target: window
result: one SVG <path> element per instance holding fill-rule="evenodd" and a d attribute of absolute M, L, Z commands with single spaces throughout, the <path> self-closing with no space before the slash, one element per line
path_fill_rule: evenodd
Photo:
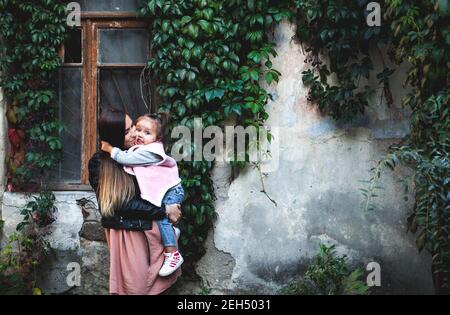
<path fill-rule="evenodd" d="M 97 127 L 98 115 L 102 108 L 109 107 L 125 109 L 134 120 L 138 116 L 151 111 L 152 95 L 148 82 L 148 73 L 144 69 L 149 56 L 147 28 L 146 23 L 137 19 L 136 14 L 140 1 L 97 1 L 81 1 L 82 17 L 81 27 L 70 32 L 68 41 L 61 48 L 60 53 L 64 62 L 59 71 L 58 91 L 59 95 L 59 115 L 66 128 L 62 136 L 63 142 L 63 159 L 51 177 L 53 181 L 49 184 L 52 189 L 75 190 L 90 189 L 88 178 L 88 160 L 98 150 Z"/>

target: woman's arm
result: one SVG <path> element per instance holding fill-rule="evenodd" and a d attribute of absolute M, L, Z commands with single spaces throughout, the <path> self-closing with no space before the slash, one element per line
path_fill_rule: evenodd
<path fill-rule="evenodd" d="M 160 208 L 144 200 L 136 197 L 132 199 L 127 203 L 127 205 L 117 214 L 126 217 L 132 217 L 137 219 L 150 220 L 158 220 L 167 217 L 171 223 L 176 224 L 180 222 L 181 216 L 181 206 L 178 204 L 164 205 Z M 141 209 L 140 207 L 146 207 Z"/>
<path fill-rule="evenodd" d="M 140 198 L 140 197 L 135 196 L 127 202 L 118 213 L 120 215 L 125 217 L 127 216 L 131 216 L 135 218 L 141 217 L 142 219 L 155 220 L 163 219 L 166 215 L 166 210 L 164 204 L 162 207 L 158 207 L 147 201 Z"/>

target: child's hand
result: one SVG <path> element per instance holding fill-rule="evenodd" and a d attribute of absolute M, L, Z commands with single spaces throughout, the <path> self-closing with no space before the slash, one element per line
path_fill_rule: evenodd
<path fill-rule="evenodd" d="M 111 154 L 113 148 L 109 143 L 105 141 L 101 141 L 101 150 L 102 150 L 106 152 Z"/>

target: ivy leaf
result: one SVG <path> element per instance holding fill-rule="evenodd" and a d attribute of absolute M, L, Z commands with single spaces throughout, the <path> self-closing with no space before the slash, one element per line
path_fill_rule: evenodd
<path fill-rule="evenodd" d="M 181 18 L 181 22 L 183 26 L 184 25 L 192 21 L 192 17 L 190 16 L 184 16 Z"/>
<path fill-rule="evenodd" d="M 201 29 L 207 33 L 210 34 L 212 33 L 212 29 L 211 24 L 207 21 L 202 19 L 197 22 L 200 26 Z"/>
<path fill-rule="evenodd" d="M 180 116 L 180 117 L 184 116 L 186 112 L 186 108 L 185 106 L 181 104 L 182 105 L 177 106 L 177 108 L 176 108 L 178 116 Z"/>
<path fill-rule="evenodd" d="M 423 231 L 417 238 L 416 241 L 416 246 L 419 252 L 421 252 L 423 249 L 425 245 L 426 235 Z"/>
<path fill-rule="evenodd" d="M 261 56 L 259 52 L 255 51 L 251 51 L 248 55 L 247 57 L 252 60 L 256 63 L 260 63 L 261 59 Z"/>
<path fill-rule="evenodd" d="M 192 50 L 192 56 L 198 59 L 200 59 L 202 56 L 203 50 L 201 46 L 195 46 Z"/>
<path fill-rule="evenodd" d="M 151 13 L 154 14 L 155 14 L 156 5 L 156 1 L 155 0 L 151 0 L 148 4 L 148 7 Z"/>
<path fill-rule="evenodd" d="M 186 46 L 188 49 L 192 49 L 195 45 L 195 44 L 194 42 L 189 40 L 190 41 L 186 41 Z"/>
<path fill-rule="evenodd" d="M 187 61 L 189 61 L 189 60 L 191 57 L 191 51 L 188 49 L 183 49 L 182 54 L 183 58 Z"/>
<path fill-rule="evenodd" d="M 274 80 L 274 78 L 272 72 L 267 72 L 265 75 L 265 79 L 268 84 L 270 85 Z"/>
<path fill-rule="evenodd" d="M 223 66 L 224 70 L 229 71 L 231 67 L 231 63 L 229 61 L 225 60 L 224 60 L 222 64 L 222 68 Z"/>
<path fill-rule="evenodd" d="M 188 29 L 188 33 L 191 37 L 195 39 L 196 38 L 198 37 L 199 33 L 199 28 L 198 26 L 193 24 L 189 24 Z"/>
<path fill-rule="evenodd" d="M 254 0 L 247 0 L 247 5 L 249 10 L 253 12 L 254 10 L 255 12 L 255 5 Z"/>
<path fill-rule="evenodd" d="M 213 89 L 205 92 L 205 97 L 208 102 L 216 98 L 222 99 L 225 91 L 222 89 Z"/>
<path fill-rule="evenodd" d="M 11 128 L 9 128 L 8 131 L 8 137 L 11 142 L 14 146 L 19 147 L 23 140 L 25 136 L 24 132 L 22 130 Z"/>
<path fill-rule="evenodd" d="M 259 79 L 259 74 L 258 70 L 254 69 L 251 72 L 250 70 L 250 74 L 249 72 L 251 78 L 255 81 L 258 81 Z"/>
<path fill-rule="evenodd" d="M 210 20 L 212 19 L 214 14 L 214 10 L 210 8 L 205 8 L 207 9 L 202 10 L 202 14 L 205 19 Z"/>
<path fill-rule="evenodd" d="M 193 71 L 188 71 L 188 73 L 187 77 L 189 82 L 193 82 L 194 81 L 196 77 L 196 73 Z"/>
<path fill-rule="evenodd" d="M 169 97 L 173 97 L 178 90 L 177 88 L 171 87 L 167 89 L 166 92 Z"/>
<path fill-rule="evenodd" d="M 162 24 L 161 28 L 163 32 L 167 32 L 169 30 L 170 26 L 170 21 L 168 20 L 164 20 Z"/>

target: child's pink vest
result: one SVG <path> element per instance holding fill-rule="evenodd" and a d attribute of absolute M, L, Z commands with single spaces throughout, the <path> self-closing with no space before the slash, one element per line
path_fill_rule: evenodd
<path fill-rule="evenodd" d="M 164 159 L 162 161 L 156 164 L 141 166 L 124 166 L 124 170 L 131 175 L 135 175 L 141 192 L 141 198 L 146 200 L 159 207 L 166 192 L 171 188 L 181 182 L 176 161 L 171 157 L 165 154 L 163 146 L 161 142 L 156 142 L 146 145 L 136 145 L 129 149 L 133 151 L 137 149 L 140 150 L 146 150 L 159 155 Z"/>

